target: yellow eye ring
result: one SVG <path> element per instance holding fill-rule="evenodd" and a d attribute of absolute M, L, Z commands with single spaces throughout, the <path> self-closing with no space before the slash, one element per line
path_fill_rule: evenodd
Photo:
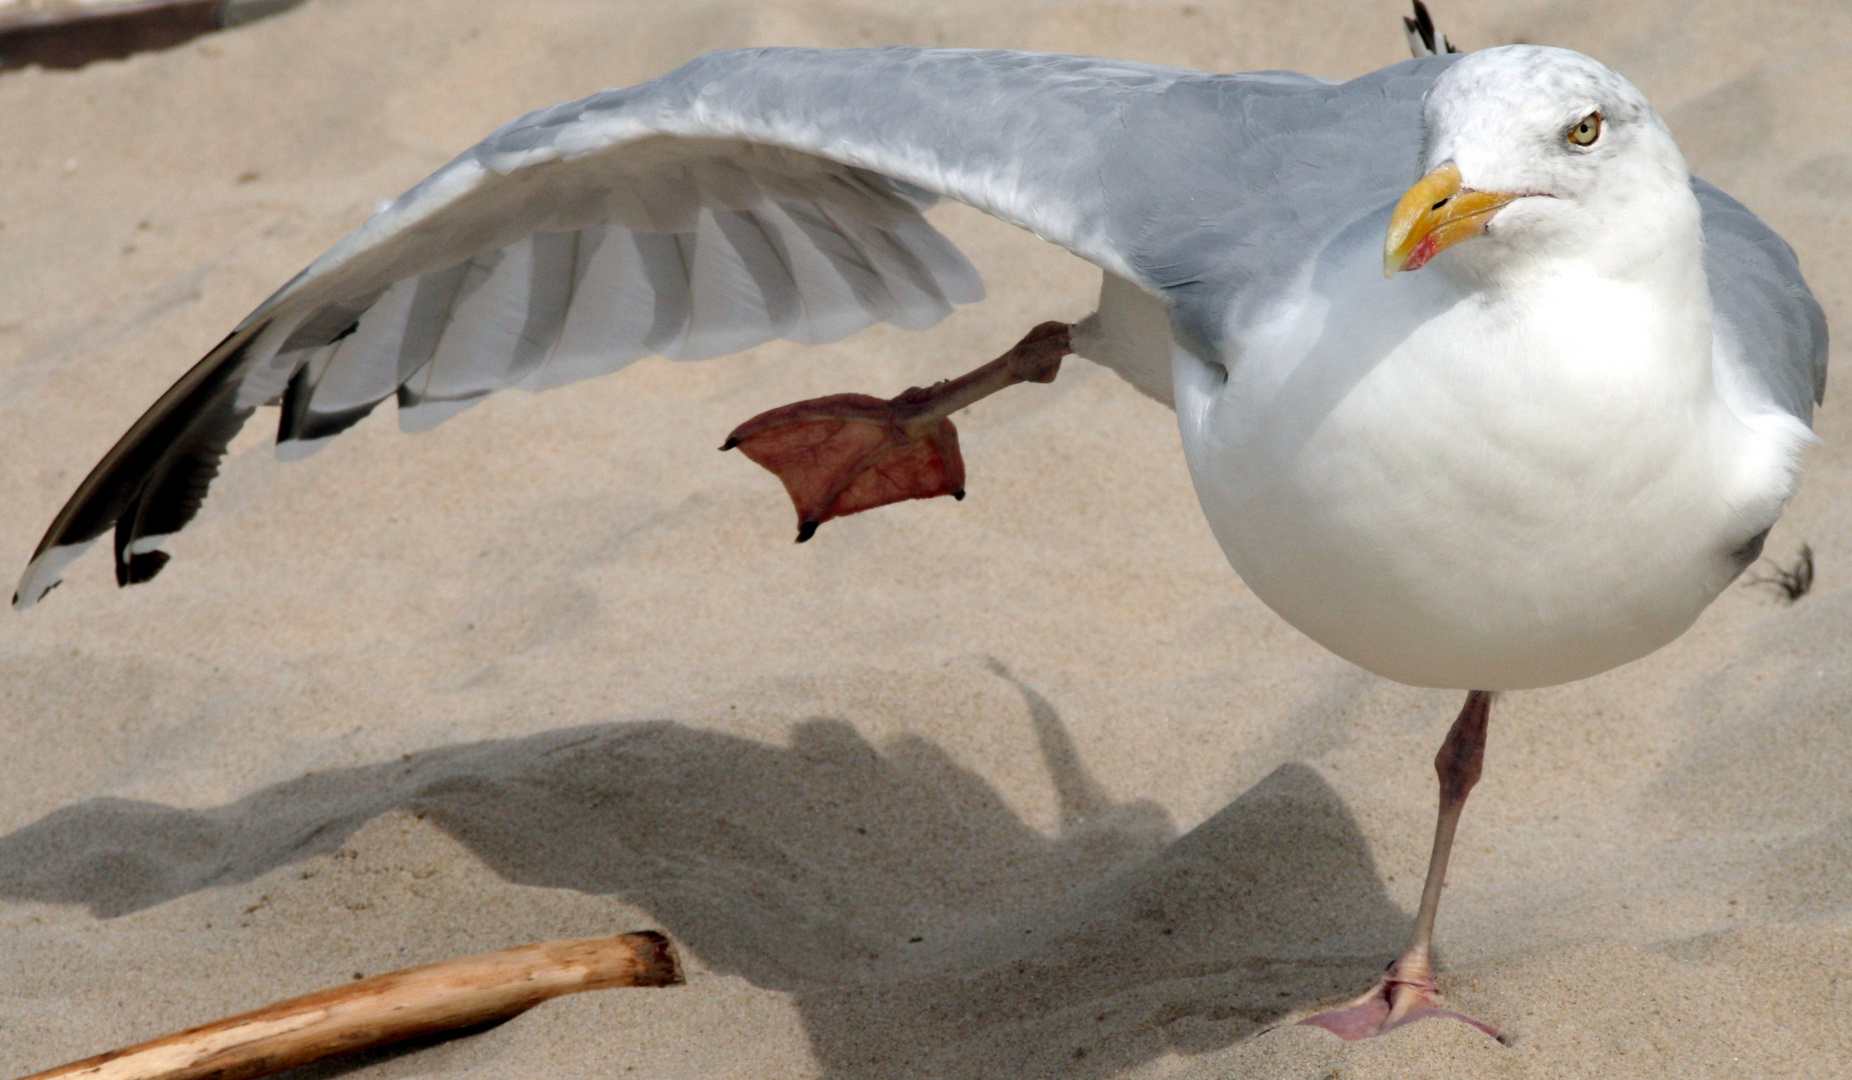
<path fill-rule="evenodd" d="M 1602 132 L 1602 115 L 1597 111 L 1590 113 L 1569 129 L 1566 134 L 1567 140 L 1575 146 L 1587 147 L 1596 142 Z"/>

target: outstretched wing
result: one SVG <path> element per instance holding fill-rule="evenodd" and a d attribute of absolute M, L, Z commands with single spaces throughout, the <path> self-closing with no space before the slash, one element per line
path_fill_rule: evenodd
<path fill-rule="evenodd" d="M 505 126 L 381 211 L 264 303 L 159 400 L 92 471 L 46 533 L 13 599 L 21 608 L 41 598 L 77 554 L 113 527 L 119 582 L 148 580 L 167 560 L 159 546 L 196 514 L 229 441 L 260 404 L 281 404 L 278 453 L 299 457 L 395 397 L 406 429 L 425 430 L 506 385 L 538 390 L 614 370 L 642 357 L 702 358 L 736 352 L 775 338 L 828 342 L 880 321 L 920 330 L 983 293 L 979 275 L 920 214 L 940 194 L 960 199 L 1129 274 L 1104 239 L 1096 170 L 1120 98 L 1162 87 L 1182 72 L 1126 62 L 997 52 L 901 49 L 827 51 L 777 49 L 710 54 L 652 82 L 536 112 Z"/>
<path fill-rule="evenodd" d="M 87 545 L 113 529 L 119 583 L 149 580 L 168 560 L 160 545 L 195 516 L 229 441 L 259 405 L 280 404 L 279 453 L 300 456 L 395 397 L 404 428 L 429 428 L 505 385 L 537 390 L 612 370 L 649 354 L 691 359 L 734 352 L 775 338 L 828 342 L 880 320 L 922 329 L 982 292 L 976 272 L 920 214 L 938 196 L 950 196 L 1029 230 L 1168 300 L 1176 329 L 1214 354 L 1232 319 L 1282 281 L 1310 249 L 1406 187 L 1418 148 L 1419 98 L 1448 59 L 1414 60 L 1342 85 L 1290 73 L 1217 75 L 1114 60 L 1026 53 L 894 48 L 838 51 L 767 49 L 710 54 L 651 82 L 539 111 L 506 126 L 382 210 L 258 308 L 153 406 L 90 473 L 40 542 L 13 602 L 34 604 Z"/>

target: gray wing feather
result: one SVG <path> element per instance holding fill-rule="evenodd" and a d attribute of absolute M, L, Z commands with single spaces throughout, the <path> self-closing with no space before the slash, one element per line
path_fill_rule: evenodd
<path fill-rule="evenodd" d="M 1823 310 L 1806 285 L 1792 248 L 1740 203 L 1707 182 L 1694 178 L 1693 188 L 1702 209 L 1706 266 L 1723 358 L 1734 363 L 1774 405 L 1810 424 L 1814 405 L 1823 400 L 1828 362 L 1828 330 Z"/>

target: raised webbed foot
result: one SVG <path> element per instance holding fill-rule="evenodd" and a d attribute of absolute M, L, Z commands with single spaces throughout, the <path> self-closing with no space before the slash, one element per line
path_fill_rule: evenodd
<path fill-rule="evenodd" d="M 1063 358 L 1069 351 L 1069 324 L 1048 321 L 1036 327 L 1010 351 L 962 377 L 925 388 L 914 387 L 887 401 L 863 394 L 839 394 L 786 405 L 761 414 L 736 428 L 720 449 L 737 449 L 779 477 L 792 500 L 799 519 L 797 542 L 807 541 L 824 521 L 904 500 L 964 495 L 964 468 L 950 414 L 1007 386 L 1023 381 L 1052 382 Z"/>
<path fill-rule="evenodd" d="M 783 406 L 751 419 L 731 433 L 722 449 L 738 448 L 749 458 L 780 477 L 800 518 L 797 542 L 807 541 L 823 521 L 900 501 L 947 495 L 963 498 L 964 470 L 955 428 L 949 419 L 939 418 L 908 425 L 902 404 L 916 389 L 888 402 L 863 394 L 839 394 Z"/>

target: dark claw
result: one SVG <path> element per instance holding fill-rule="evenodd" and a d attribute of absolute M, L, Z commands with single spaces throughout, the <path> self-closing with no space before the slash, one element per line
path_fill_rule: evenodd
<path fill-rule="evenodd" d="M 729 437 L 719 449 L 724 452 L 736 448 L 740 443 L 739 438 Z"/>
<path fill-rule="evenodd" d="M 796 543 L 804 543 L 814 536 L 819 526 L 819 522 L 806 520 L 800 523 L 800 527 L 796 539 Z"/>
<path fill-rule="evenodd" d="M 953 493 L 953 497 L 957 500 L 961 501 L 965 498 L 966 494 L 965 490 L 959 489 Z"/>

